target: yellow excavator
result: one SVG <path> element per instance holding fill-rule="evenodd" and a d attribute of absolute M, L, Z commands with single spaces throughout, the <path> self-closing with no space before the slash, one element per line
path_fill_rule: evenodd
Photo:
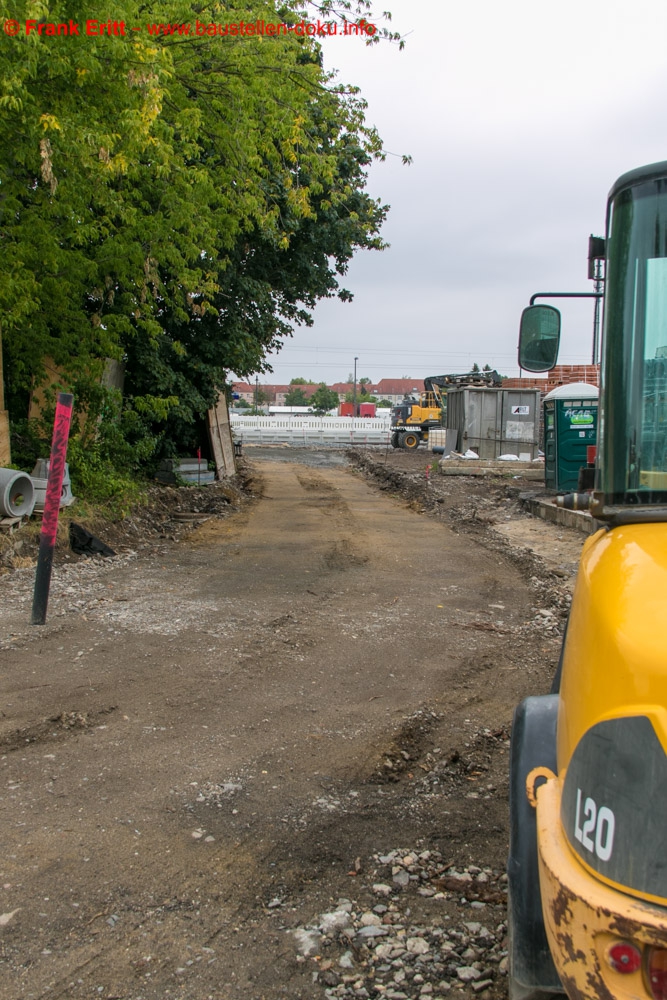
<path fill-rule="evenodd" d="M 417 397 L 408 395 L 398 404 L 391 408 L 391 435 L 390 439 L 392 447 L 413 450 L 419 447 L 422 441 L 427 443 L 430 429 L 443 426 L 443 419 L 446 414 L 446 393 L 448 389 L 463 386 L 500 387 L 503 381 L 496 370 L 482 370 L 461 374 L 448 374 L 424 378 L 424 391 Z"/>
<path fill-rule="evenodd" d="M 613 186 L 608 197 L 606 235 L 600 256 L 604 266 L 602 370 L 596 471 L 590 510 L 601 526 L 584 544 L 558 670 L 550 694 L 526 699 L 516 710 L 512 734 L 510 771 L 509 938 L 510 1000 L 524 1000 L 564 993 L 572 1000 L 667 1000 L 667 161 L 627 172 Z M 530 373 L 550 370 L 556 363 L 560 334 L 560 313 L 552 305 L 539 304 L 523 310 L 518 364 Z"/>

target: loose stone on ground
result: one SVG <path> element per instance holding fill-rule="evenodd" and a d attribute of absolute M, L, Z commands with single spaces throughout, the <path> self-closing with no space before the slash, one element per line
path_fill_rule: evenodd
<path fill-rule="evenodd" d="M 356 899 L 339 898 L 333 911 L 321 913 L 312 926 L 300 926 L 291 931 L 301 960 L 315 963 L 312 980 L 324 988 L 326 998 L 361 998 L 386 997 L 392 1000 L 438 1000 L 454 990 L 470 987 L 474 993 L 485 997 L 487 990 L 504 983 L 507 972 L 506 928 L 504 904 L 506 877 L 502 872 L 473 865 L 458 871 L 438 851 L 396 850 L 372 857 L 367 866 L 373 877 L 393 871 L 393 890 L 386 881 L 371 882 Z M 495 903 L 467 902 L 466 894 L 477 888 L 495 894 Z M 485 920 L 468 918 L 475 903 L 484 911 Z M 424 888 L 432 890 L 432 896 L 419 896 Z M 407 882 L 395 878 L 402 871 L 407 877 Z"/>

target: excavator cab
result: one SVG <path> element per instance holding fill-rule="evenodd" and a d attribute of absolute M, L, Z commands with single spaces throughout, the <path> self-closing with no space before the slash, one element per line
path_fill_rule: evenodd
<path fill-rule="evenodd" d="M 431 391 L 426 390 L 417 397 L 407 394 L 400 403 L 392 407 L 391 414 L 391 445 L 396 448 L 400 447 L 409 450 L 414 450 L 419 447 L 420 443 L 428 440 L 428 433 L 430 428 L 441 425 L 443 413 L 443 397 Z"/>
<path fill-rule="evenodd" d="M 665 161 L 624 174 L 610 190 L 607 212 L 600 415 L 592 513 L 602 526 L 584 544 L 558 671 L 551 694 L 526 699 L 515 712 L 510 764 L 509 968 L 511 1000 L 545 997 L 564 992 L 573 1000 L 591 997 L 625 1000 L 667 1000 L 667 644 L 664 637 L 667 620 L 667 165 Z M 555 364 L 561 320 L 554 307 L 539 305 L 523 311 L 518 362 L 528 371 L 547 371 Z"/>

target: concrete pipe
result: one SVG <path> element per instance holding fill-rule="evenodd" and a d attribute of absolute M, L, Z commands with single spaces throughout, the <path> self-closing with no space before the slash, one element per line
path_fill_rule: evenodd
<path fill-rule="evenodd" d="M 32 513 L 35 502 L 35 492 L 31 478 L 26 474 L 12 469 L 0 468 L 0 515 L 8 517 L 17 517 L 28 516 Z"/>
<path fill-rule="evenodd" d="M 48 482 L 48 467 L 49 463 L 45 460 L 38 460 L 38 461 L 30 477 L 34 488 L 35 494 L 34 511 L 39 514 L 44 510 L 47 486 Z M 65 464 L 60 503 L 60 508 L 71 505 L 74 501 L 71 488 L 71 482 L 68 463 Z M 38 471 L 41 475 L 37 475 Z"/>

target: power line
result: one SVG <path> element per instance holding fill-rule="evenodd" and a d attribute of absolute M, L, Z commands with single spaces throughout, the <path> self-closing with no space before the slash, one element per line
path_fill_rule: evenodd
<path fill-rule="evenodd" d="M 426 367 L 430 369 L 441 368 L 465 367 L 468 361 L 474 361 L 488 363 L 493 360 L 495 364 L 504 367 L 517 367 L 516 356 L 504 356 L 496 355 L 492 356 L 472 355 L 460 356 L 456 359 L 448 358 L 438 358 L 431 355 L 430 363 L 426 366 L 421 363 L 410 363 L 409 359 L 402 363 L 386 363 L 375 360 L 360 364 L 359 368 L 372 368 L 390 371 L 404 371 L 417 368 L 422 369 Z M 293 369 L 305 367 L 316 370 L 342 370 L 350 365 L 339 362 L 325 362 L 304 360 L 267 358 L 268 363 L 274 367 L 278 366 Z M 590 355 L 572 356 L 568 355 L 559 358 L 559 364 L 585 365 L 590 363 Z"/>
<path fill-rule="evenodd" d="M 416 350 L 402 351 L 370 348 L 366 349 L 358 346 L 347 349 L 341 348 L 298 347 L 284 349 L 267 356 L 268 361 L 288 359 L 291 363 L 292 359 L 302 353 L 340 354 L 348 356 L 356 351 L 359 357 L 375 356 L 391 358 L 398 357 L 410 359 L 422 357 L 435 358 L 479 358 L 487 356 L 516 362 L 516 351 L 509 352 L 489 351 L 483 348 L 464 351 L 454 351 Z M 590 363 L 589 354 L 573 355 L 567 353 L 572 363 Z M 335 365 L 338 361 L 327 361 L 316 359 L 314 363 L 322 365 Z"/>

